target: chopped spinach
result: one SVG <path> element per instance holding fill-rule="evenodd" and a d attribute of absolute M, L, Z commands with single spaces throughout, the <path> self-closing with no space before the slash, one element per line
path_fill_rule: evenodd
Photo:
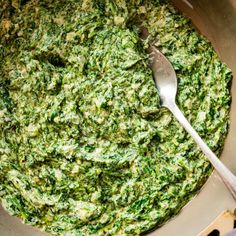
<path fill-rule="evenodd" d="M 3 205 L 10 214 L 20 217 L 25 223 L 37 226 L 54 235 L 77 236 L 102 235 L 138 235 L 165 222 L 179 211 L 198 191 L 211 173 L 211 166 L 199 149 L 169 111 L 159 106 L 159 99 L 148 64 L 145 49 L 147 42 L 140 39 L 138 25 L 142 23 L 149 31 L 151 35 L 148 40 L 156 42 L 156 46 L 166 55 L 175 68 L 178 78 L 178 87 L 177 102 L 181 109 L 212 150 L 220 154 L 227 131 L 230 105 L 229 83 L 232 77 L 230 70 L 220 61 L 210 43 L 194 29 L 188 19 L 182 16 L 168 1 L 162 0 L 31 0 L 0 1 L 0 194 L 0 198 Z"/>

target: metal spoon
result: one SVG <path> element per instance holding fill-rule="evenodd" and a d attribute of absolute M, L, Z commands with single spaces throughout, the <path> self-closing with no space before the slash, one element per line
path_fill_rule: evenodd
<path fill-rule="evenodd" d="M 154 79 L 156 87 L 158 90 L 161 103 L 161 106 L 168 108 L 172 112 L 175 117 L 185 129 L 194 140 L 199 147 L 209 160 L 223 181 L 230 191 L 236 201 L 236 177 L 217 157 L 210 149 L 193 128 L 176 104 L 175 100 L 177 91 L 177 79 L 175 71 L 171 64 L 168 60 L 155 46 L 151 45 L 147 50 L 150 56 L 150 66 L 153 72 Z"/>

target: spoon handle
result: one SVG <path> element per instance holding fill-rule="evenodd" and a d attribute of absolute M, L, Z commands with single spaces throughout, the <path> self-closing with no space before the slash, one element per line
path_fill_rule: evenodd
<path fill-rule="evenodd" d="M 209 160 L 222 179 L 236 201 L 236 176 L 223 164 L 211 150 L 194 129 L 185 117 L 181 111 L 175 103 L 171 103 L 166 106 L 173 114 L 175 117 L 185 129 L 198 145 Z"/>

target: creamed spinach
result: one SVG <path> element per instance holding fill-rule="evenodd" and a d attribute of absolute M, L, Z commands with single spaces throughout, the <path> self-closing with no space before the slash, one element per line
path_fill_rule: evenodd
<path fill-rule="evenodd" d="M 211 172 L 211 166 L 199 149 L 169 111 L 159 106 L 159 99 L 148 64 L 145 50 L 148 42 L 155 41 L 156 46 L 166 55 L 176 70 L 178 81 L 177 103 L 188 119 L 214 152 L 220 154 L 227 131 L 230 104 L 229 83 L 232 77 L 229 69 L 218 58 L 210 43 L 194 29 L 188 19 L 182 16 L 168 1 L 161 0 L 0 0 L 0 198 L 3 205 L 10 214 L 18 216 L 26 223 L 42 228 L 51 234 L 69 236 L 138 235 L 164 223 L 179 211 L 201 187 Z M 151 36 L 145 41 L 140 39 L 140 25 L 147 27 Z"/>

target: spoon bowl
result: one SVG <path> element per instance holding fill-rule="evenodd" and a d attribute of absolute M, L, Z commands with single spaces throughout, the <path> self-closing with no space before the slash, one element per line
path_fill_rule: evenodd
<path fill-rule="evenodd" d="M 161 105 L 168 108 L 170 102 L 173 103 L 175 102 L 175 98 L 177 93 L 177 78 L 174 69 L 168 59 L 154 46 L 150 46 L 149 50 L 150 50 L 149 60 L 150 64 L 151 69 L 152 68 L 155 84 L 158 90 L 161 102 Z"/>

